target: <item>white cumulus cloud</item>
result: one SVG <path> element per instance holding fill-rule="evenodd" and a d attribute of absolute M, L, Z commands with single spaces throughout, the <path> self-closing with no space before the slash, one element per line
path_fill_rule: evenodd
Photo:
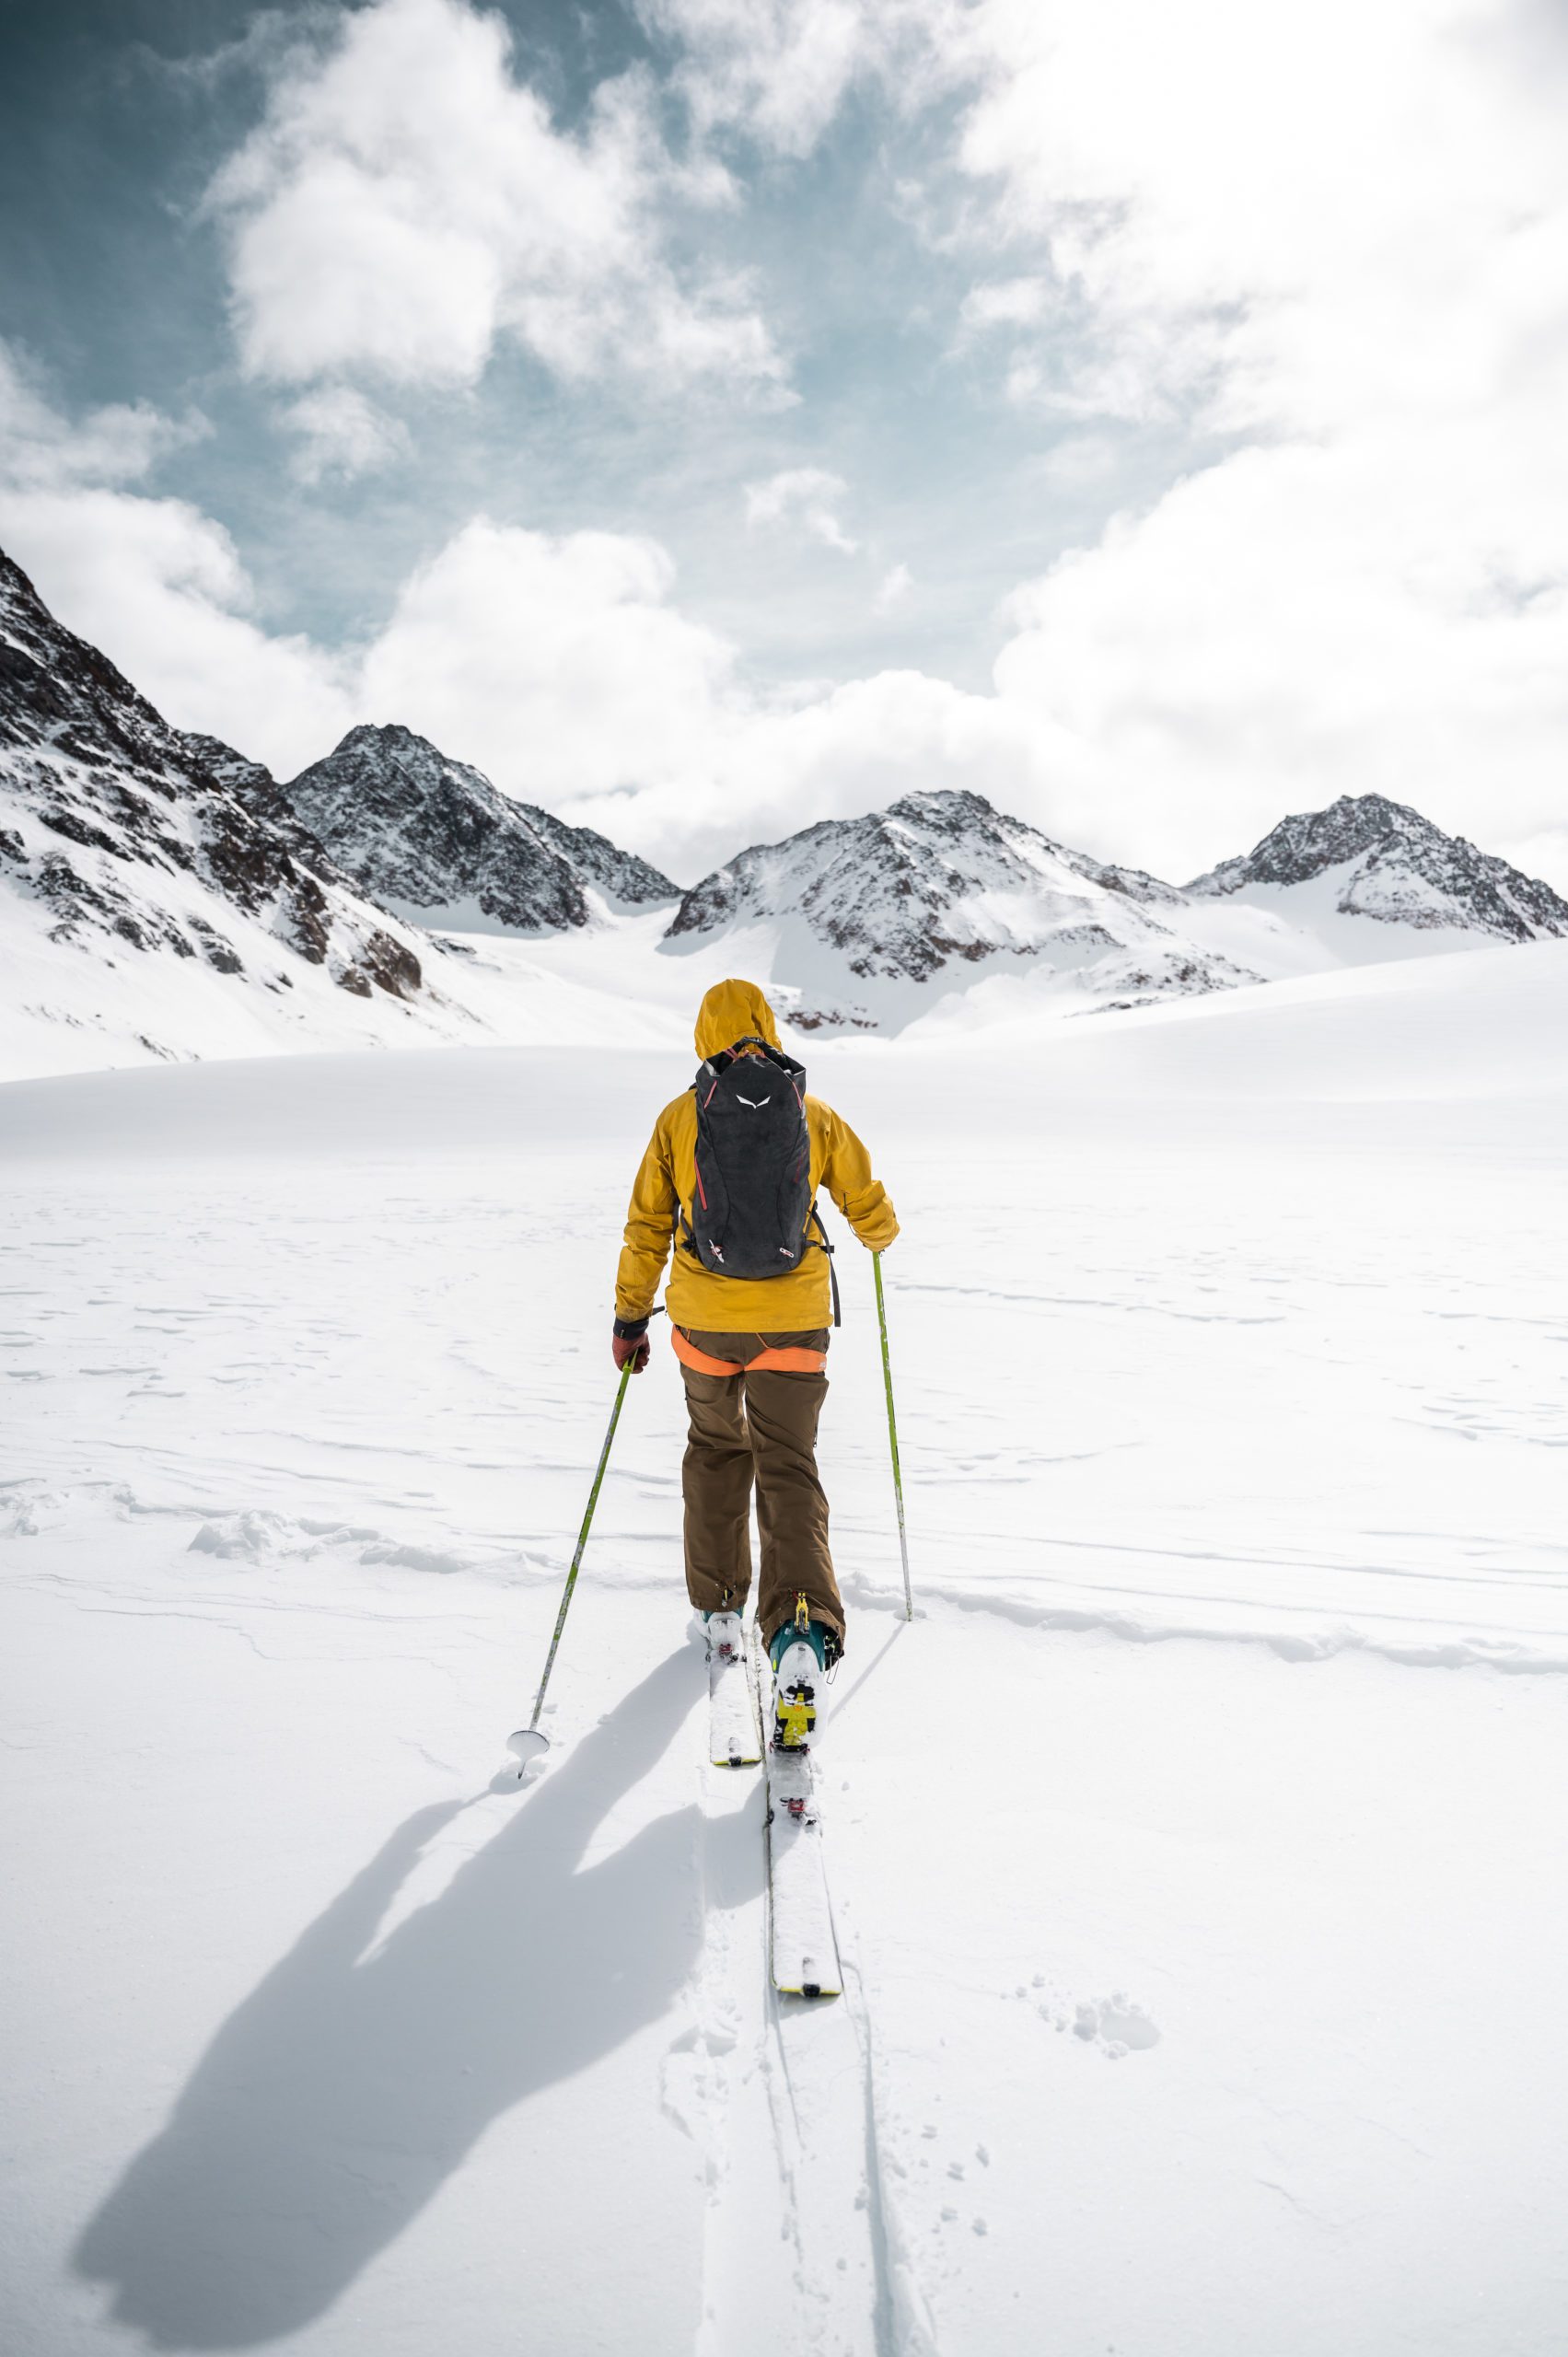
<path fill-rule="evenodd" d="M 704 774 L 713 764 L 715 744 L 745 705 L 732 688 L 733 651 L 719 636 L 687 617 L 671 601 L 674 568 L 660 546 L 642 537 L 584 531 L 559 537 L 479 520 L 470 523 L 404 584 L 387 626 L 366 655 L 360 693 L 367 711 L 403 721 L 484 771 L 506 790 L 547 804 Z"/>
<path fill-rule="evenodd" d="M 967 306 L 970 330 L 1007 338 L 1010 390 L 1078 418 L 1189 417 L 1225 453 L 1061 560 L 1012 602 L 1017 631 L 996 668 L 1000 694 L 1052 730 L 1062 808 L 1080 832 L 1116 839 L 1179 871 L 1340 792 L 1387 791 L 1493 846 L 1553 840 L 1568 705 L 1568 486 L 1560 419 L 1568 412 L 1568 145 L 1561 136 L 1568 49 L 1515 0 L 1393 0 L 1373 11 L 1331 0 L 1303 17 L 1210 0 L 1176 13 L 1145 0 L 1041 11 L 1018 0 L 982 0 L 974 25 L 989 63 L 961 134 L 962 165 L 990 198 L 985 232 L 1014 274 L 980 283 Z"/>
<path fill-rule="evenodd" d="M 179 424 L 145 403 L 104 405 L 72 424 L 52 403 L 41 372 L 17 350 L 0 339 L 0 470 L 8 487 L 45 490 L 84 482 L 107 483 L 133 481 L 144 475 L 157 457 L 206 430 L 200 418 Z"/>
<path fill-rule="evenodd" d="M 1116 500 L 1121 452 L 1162 434 L 1173 451 L 1164 488 L 1139 470 L 1126 512 L 1014 597 L 997 696 L 1048 756 L 1056 820 L 1097 847 L 1191 871 L 1261 832 L 1281 812 L 1348 792 L 1389 791 L 1482 841 L 1568 872 L 1561 765 L 1568 691 L 1568 320 L 1561 298 L 1568 275 L 1568 41 L 1561 13 L 1525 0 L 1334 0 L 1296 14 L 1221 0 L 1172 10 L 1160 0 L 906 1 L 639 0 L 645 21 L 684 45 L 680 76 L 698 120 L 798 155 L 823 139 L 853 87 L 877 79 L 900 112 L 938 90 L 956 98 L 947 146 L 935 118 L 906 211 L 947 262 L 967 255 L 974 275 L 953 331 L 970 370 L 993 357 L 996 385 L 1014 403 L 1074 428 L 1033 470 L 1038 494 Z"/>
<path fill-rule="evenodd" d="M 542 98 L 515 72 L 505 20 L 459 0 L 376 0 L 338 17 L 327 50 L 296 44 L 275 64 L 265 118 L 217 175 L 210 200 L 226 229 L 234 321 L 244 367 L 255 377 L 291 386 L 359 374 L 390 385 L 466 387 L 477 381 L 499 339 L 511 338 L 569 379 L 617 369 L 668 388 L 712 376 L 773 401 L 785 397 L 783 363 L 744 284 L 671 265 L 665 228 L 669 205 L 725 202 L 732 192 L 718 168 L 679 166 L 659 136 L 652 83 L 634 73 L 600 85 L 581 133 L 557 131 Z"/>
<path fill-rule="evenodd" d="M 261 743 L 307 760 L 350 725 L 349 665 L 303 638 L 271 632 L 254 610 L 253 592 L 231 538 L 217 522 L 189 503 L 134 488 L 158 456 L 191 430 L 145 409 L 106 408 L 69 420 L 0 343 L 0 540 L 32 576 L 42 596 L 67 626 L 102 648 L 175 725 L 226 737 L 247 750 Z"/>

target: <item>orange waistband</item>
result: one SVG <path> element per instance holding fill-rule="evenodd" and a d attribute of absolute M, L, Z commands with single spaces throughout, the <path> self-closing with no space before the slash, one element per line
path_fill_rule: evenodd
<path fill-rule="evenodd" d="M 670 1326 L 672 1346 L 681 1362 L 694 1370 L 726 1377 L 756 1371 L 774 1371 L 820 1374 L 825 1367 L 826 1353 L 797 1347 L 766 1348 L 744 1364 L 714 1357 L 698 1349 L 677 1326 Z"/>

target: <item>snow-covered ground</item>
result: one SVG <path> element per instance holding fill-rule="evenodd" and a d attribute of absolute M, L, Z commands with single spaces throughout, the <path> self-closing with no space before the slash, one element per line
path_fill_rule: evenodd
<path fill-rule="evenodd" d="M 633 1389 L 557 1673 L 550 1767 L 530 1789 L 495 1782 L 505 1731 L 526 1713 L 609 1402 L 608 1287 L 633 1155 L 689 1060 L 672 1044 L 328 1055 L 78 1076 L 0 1088 L 5 1814 L 12 1872 L 0 2014 L 6 2084 L 0 2342 L 30 2357 L 281 2346 L 313 2357 L 819 2355 L 831 2357 L 1545 2357 L 1568 2314 L 1568 2068 L 1556 2026 L 1568 1949 L 1562 1787 L 1568 1711 L 1568 1283 L 1561 1235 L 1568 1126 L 1565 943 L 1325 974 L 1147 1013 L 812 1049 L 813 1080 L 872 1141 L 906 1227 L 887 1265 L 920 1617 L 902 1623 L 868 1269 L 851 1242 L 823 1451 L 853 1629 L 823 1757 L 828 1840 L 850 1987 L 839 2004 L 773 2007 L 765 1995 L 759 1781 L 703 1767 L 702 1662 L 687 1633 L 679 1568 L 679 1386 L 667 1347 Z"/>

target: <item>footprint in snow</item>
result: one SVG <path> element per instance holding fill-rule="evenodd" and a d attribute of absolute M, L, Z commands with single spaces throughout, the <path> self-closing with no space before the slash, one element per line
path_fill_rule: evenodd
<path fill-rule="evenodd" d="M 1074 2034 L 1086 2042 L 1097 2042 L 1111 2059 L 1119 2059 L 1130 2051 L 1148 2049 L 1159 2042 L 1160 2033 L 1146 2013 L 1120 1991 L 1108 2000 L 1076 2005 Z"/>

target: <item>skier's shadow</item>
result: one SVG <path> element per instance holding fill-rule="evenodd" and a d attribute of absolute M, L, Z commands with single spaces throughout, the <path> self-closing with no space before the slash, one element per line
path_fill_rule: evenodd
<path fill-rule="evenodd" d="M 499 2113 L 593 2062 L 660 2016 L 697 1966 L 703 1935 L 693 1852 L 705 1820 L 695 1805 L 665 1815 L 592 1868 L 577 1863 L 608 1809 L 651 1769 L 692 1701 L 692 1654 L 685 1648 L 662 1664 L 528 1795 L 505 1829 L 457 1872 L 443 1894 L 405 1919 L 368 1957 L 364 1954 L 424 1846 L 469 1803 L 428 1806 L 410 1817 L 217 2032 L 158 2136 L 135 2156 L 75 2246 L 75 2272 L 113 2288 L 112 2316 L 164 2350 L 250 2347 L 296 2330 L 322 2314 L 428 2202 Z M 738 1905 L 761 1888 L 761 1846 L 748 1813 L 706 1823 L 708 1900 Z"/>

